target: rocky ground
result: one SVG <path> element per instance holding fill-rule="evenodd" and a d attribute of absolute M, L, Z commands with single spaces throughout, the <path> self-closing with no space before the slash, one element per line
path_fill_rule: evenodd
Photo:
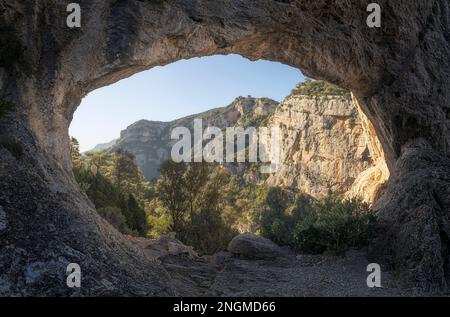
<path fill-rule="evenodd" d="M 368 274 L 366 270 L 368 262 L 364 250 L 353 250 L 348 252 L 343 256 L 307 255 L 299 255 L 287 249 L 282 249 L 272 245 L 278 256 L 273 257 L 267 256 L 257 258 L 258 247 L 252 249 L 247 248 L 248 254 L 235 254 L 235 247 L 231 251 L 220 252 L 211 256 L 199 256 L 193 250 L 174 239 L 165 237 L 160 240 L 139 240 L 141 244 L 149 255 L 161 262 L 173 280 L 174 286 L 179 296 L 232 296 L 241 297 L 264 296 L 292 296 L 296 297 L 311 296 L 392 296 L 419 295 L 410 290 L 406 290 L 398 288 L 392 273 L 383 271 L 381 276 L 382 288 L 369 288 L 366 283 Z"/>

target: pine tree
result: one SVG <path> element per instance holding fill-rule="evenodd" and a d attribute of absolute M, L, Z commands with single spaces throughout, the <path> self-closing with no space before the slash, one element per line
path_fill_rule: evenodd
<path fill-rule="evenodd" d="M 82 162 L 82 157 L 79 148 L 79 143 L 77 139 L 73 137 L 72 137 L 70 141 L 71 143 L 71 157 L 72 163 L 74 168 L 81 168 Z"/>
<path fill-rule="evenodd" d="M 113 174 L 115 179 L 115 184 L 121 194 L 129 193 L 133 192 L 131 186 L 138 177 L 139 173 L 138 167 L 134 164 L 134 156 L 130 153 L 124 150 L 120 149 L 115 153 L 114 162 L 114 170 Z"/>

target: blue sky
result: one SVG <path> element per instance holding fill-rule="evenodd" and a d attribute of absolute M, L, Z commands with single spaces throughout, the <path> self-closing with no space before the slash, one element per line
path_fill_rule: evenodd
<path fill-rule="evenodd" d="M 99 143 L 108 142 L 119 137 L 121 131 L 131 124 L 141 119 L 160 121 L 168 121 L 214 108 L 228 105 L 238 96 L 268 97 L 280 101 L 287 96 L 297 83 L 303 81 L 304 77 L 299 70 L 276 62 L 262 61 L 252 62 L 242 57 L 234 55 L 197 58 L 179 61 L 163 67 L 156 67 L 123 80 L 113 85 L 101 88 L 92 92 L 84 98 L 76 112 L 69 131 L 70 135 L 79 139 L 81 151 L 89 150 Z"/>

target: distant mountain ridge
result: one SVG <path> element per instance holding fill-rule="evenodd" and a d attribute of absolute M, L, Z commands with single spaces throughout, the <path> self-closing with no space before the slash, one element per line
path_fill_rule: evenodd
<path fill-rule="evenodd" d="M 98 152 L 103 150 L 107 150 L 114 146 L 118 139 L 115 139 L 109 142 L 96 145 L 95 147 L 90 150 L 84 152 Z"/>

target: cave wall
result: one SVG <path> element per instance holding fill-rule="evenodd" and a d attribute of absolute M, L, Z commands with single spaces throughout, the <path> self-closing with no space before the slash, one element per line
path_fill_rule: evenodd
<path fill-rule="evenodd" d="M 2 23 L 13 29 L 14 36 L 7 38 L 8 46 L 20 48 L 11 60 L 0 62 L 0 89 L 2 94 L 17 105 L 13 120 L 1 120 L 0 204 L 3 216 L 0 228 L 1 247 L 0 266 L 1 293 L 39 294 L 44 289 L 47 294 L 68 294 L 63 281 L 66 261 L 77 261 L 88 267 L 88 287 L 83 289 L 81 295 L 104 294 L 173 294 L 169 279 L 156 264 L 151 264 L 131 244 L 95 215 L 93 207 L 76 186 L 71 171 L 68 128 L 73 115 L 83 96 L 95 89 L 115 82 L 138 72 L 182 59 L 215 54 L 236 53 L 253 60 L 262 59 L 278 61 L 300 69 L 306 75 L 335 83 L 352 91 L 362 110 L 371 122 L 380 140 L 391 175 L 387 192 L 378 203 L 378 220 L 374 227 L 374 239 L 370 251 L 370 257 L 399 269 L 404 285 L 431 292 L 445 291 L 448 281 L 448 268 L 450 189 L 449 154 L 450 86 L 450 3 L 446 0 L 379 0 L 382 10 L 382 27 L 371 29 L 366 26 L 367 0 L 332 1 L 320 0 L 294 1 L 257 0 L 206 1 L 170 0 L 141 1 L 135 0 L 78 1 L 82 9 L 82 28 L 72 30 L 66 26 L 66 2 L 53 0 L 27 1 L 5 0 L 0 3 Z M 152 274 L 142 277 L 142 267 L 151 267 Z"/>

